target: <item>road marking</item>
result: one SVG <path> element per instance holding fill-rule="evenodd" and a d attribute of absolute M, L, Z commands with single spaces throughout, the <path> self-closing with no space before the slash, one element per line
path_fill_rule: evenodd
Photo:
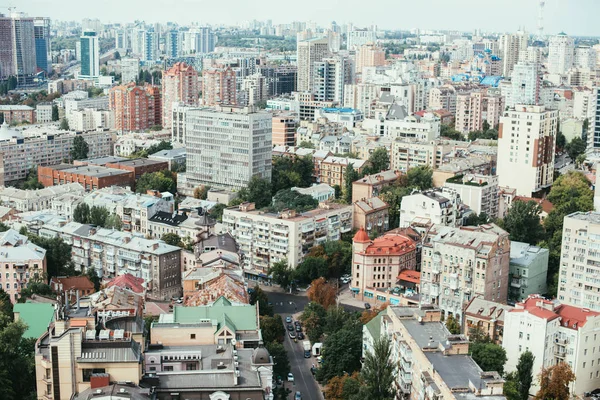
<path fill-rule="evenodd" d="M 287 336 L 286 334 L 286 340 L 288 340 L 295 360 L 296 365 L 304 382 L 304 385 L 308 392 L 306 395 L 308 395 L 309 400 L 313 400 L 313 396 L 310 392 L 308 384 L 306 379 L 304 375 L 303 369 L 304 369 L 298 360 L 298 355 L 294 348 L 294 343 L 289 336 L 289 331 Z M 314 381 L 316 388 L 317 386 L 317 391 L 318 399 L 322 399 L 319 393 L 319 385 Z M 314 380 L 315 379 L 311 374 L 310 378 Z M 294 387 L 296 382 L 294 378 Z M 303 357 L 302 361 L 305 362 L 305 360 Z M 302 394 L 303 398 L 306 394 Z M 294 395 L 296 393 L 291 393 Z M 286 328 L 287 331 L 287 325 Z"/>

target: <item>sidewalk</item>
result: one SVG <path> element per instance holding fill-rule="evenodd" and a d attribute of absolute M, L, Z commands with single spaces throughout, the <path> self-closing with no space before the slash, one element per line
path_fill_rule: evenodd
<path fill-rule="evenodd" d="M 364 309 L 364 301 L 358 300 L 360 299 L 355 298 L 354 293 L 348 288 L 344 288 L 346 289 L 342 289 L 342 290 L 338 296 L 338 300 L 340 304 L 343 304 Z"/>

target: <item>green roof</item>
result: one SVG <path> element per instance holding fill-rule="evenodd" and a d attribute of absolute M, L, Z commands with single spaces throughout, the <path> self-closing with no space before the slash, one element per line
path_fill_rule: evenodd
<path fill-rule="evenodd" d="M 181 324 L 191 324 L 196 323 L 202 319 L 216 320 L 219 324 L 218 330 L 224 325 L 226 325 L 235 331 L 254 330 L 258 329 L 257 322 L 256 306 L 247 304 L 241 305 L 234 305 L 222 296 L 212 304 L 203 306 L 191 307 L 174 307 L 173 314 L 173 322 Z"/>
<path fill-rule="evenodd" d="M 381 321 L 382 315 L 386 313 L 387 312 L 383 309 L 380 313 L 365 325 L 370 334 L 373 339 L 378 339 L 381 335 Z"/>
<path fill-rule="evenodd" d="M 32 303 L 29 302 L 25 303 L 18 303 L 14 305 L 14 313 L 19 315 L 19 320 L 22 320 L 28 327 L 23 336 L 25 338 L 38 338 L 47 330 L 48 326 L 54 319 L 54 308 L 52 304 L 46 303 Z"/>

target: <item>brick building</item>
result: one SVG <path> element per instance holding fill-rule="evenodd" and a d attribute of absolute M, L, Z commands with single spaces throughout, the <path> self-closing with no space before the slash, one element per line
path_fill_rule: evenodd
<path fill-rule="evenodd" d="M 281 115 L 279 116 L 274 116 L 272 119 L 272 141 L 273 145 L 295 146 L 296 138 L 295 139 L 297 125 L 296 120 L 290 116 Z"/>
<path fill-rule="evenodd" d="M 164 170 L 169 169 L 169 164 L 167 161 L 163 161 L 142 158 L 138 159 L 134 159 L 109 163 L 105 165 L 108 168 L 113 168 L 115 169 L 129 171 L 133 173 L 136 180 L 138 180 L 143 174 L 156 172 Z"/>
<path fill-rule="evenodd" d="M 18 123 L 27 122 L 32 123 L 36 122 L 35 115 L 35 110 L 31 107 L 23 105 L 0 105 L 0 113 L 2 113 L 4 117 L 4 121 L 9 124 L 13 123 Z"/>
<path fill-rule="evenodd" d="M 38 179 L 45 187 L 75 182 L 80 183 L 88 191 L 96 190 L 104 187 L 115 186 L 127 186 L 134 187 L 135 181 L 135 176 L 133 171 L 95 166 L 74 166 L 70 164 L 62 164 L 53 166 L 38 166 Z"/>
<path fill-rule="evenodd" d="M 115 113 L 115 129 L 123 131 L 139 131 L 148 129 L 155 125 L 161 125 L 162 121 L 162 102 L 159 87 L 151 85 L 141 86 L 136 86 L 133 82 L 126 85 L 117 86 L 111 89 L 109 93 L 109 108 Z"/>

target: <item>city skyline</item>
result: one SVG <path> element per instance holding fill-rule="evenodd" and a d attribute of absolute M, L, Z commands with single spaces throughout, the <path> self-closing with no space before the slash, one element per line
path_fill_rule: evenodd
<path fill-rule="evenodd" d="M 423 8 L 418 4 L 403 2 L 399 4 L 385 0 L 379 2 L 378 7 L 366 8 L 354 0 L 342 4 L 309 0 L 294 4 L 286 4 L 285 9 L 278 10 L 269 2 L 259 0 L 252 3 L 237 1 L 234 8 L 231 3 L 223 4 L 184 0 L 168 5 L 158 0 L 120 2 L 113 0 L 107 0 L 91 14 L 89 8 L 83 8 L 73 0 L 65 0 L 59 9 L 42 0 L 25 0 L 8 6 L 15 6 L 16 11 L 25 12 L 31 16 L 44 15 L 56 20 L 80 20 L 86 18 L 97 18 L 106 23 L 122 23 L 137 20 L 164 23 L 169 21 L 184 24 L 195 22 L 214 25 L 233 25 L 252 20 L 272 20 L 274 24 L 285 24 L 294 21 L 313 21 L 324 26 L 335 20 L 339 25 L 351 22 L 357 26 L 377 25 L 381 29 L 391 30 L 430 29 L 469 31 L 476 29 L 491 32 L 504 32 L 515 31 L 521 27 L 532 33 L 537 32 L 538 0 L 489 0 L 493 13 L 480 11 L 482 6 L 478 0 L 431 0 L 426 10 L 436 9 L 435 13 L 423 12 Z M 594 29 L 594 16 L 600 12 L 600 2 L 592 0 L 579 0 L 576 6 L 564 0 L 546 0 L 544 12 L 544 33 L 550 35 L 563 31 L 575 36 L 600 36 L 600 32 Z M 398 9 L 397 13 L 382 12 L 394 7 Z M 268 7 L 269 13 L 265 13 L 263 6 Z"/>

